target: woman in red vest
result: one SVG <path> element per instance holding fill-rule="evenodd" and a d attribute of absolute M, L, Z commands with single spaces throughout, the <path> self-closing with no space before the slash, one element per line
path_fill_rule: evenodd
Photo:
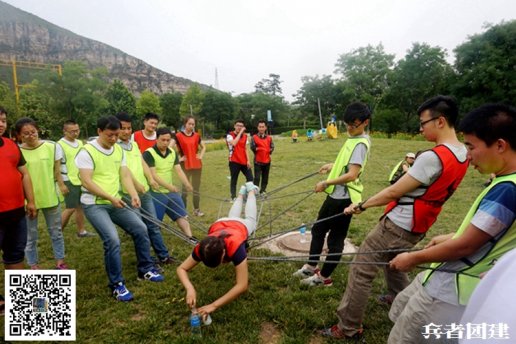
<path fill-rule="evenodd" d="M 206 148 L 199 134 L 195 132 L 195 118 L 192 116 L 186 116 L 184 123 L 184 130 L 177 134 L 176 135 L 177 146 L 181 158 L 179 159 L 186 176 L 193 186 L 193 194 L 194 216 L 203 216 L 204 214 L 200 209 L 200 197 L 199 193 L 201 181 L 202 165 L 202 161 Z M 185 188 L 183 186 L 182 193 L 182 197 L 185 208 L 187 205 L 187 193 Z"/>
<path fill-rule="evenodd" d="M 227 217 L 218 219 L 209 229 L 208 234 L 200 243 L 196 245 L 192 253 L 177 269 L 177 274 L 186 291 L 186 303 L 191 307 L 196 306 L 196 291 L 188 276 L 188 272 L 202 261 L 206 266 L 214 268 L 223 263 L 233 262 L 236 274 L 236 283 L 230 290 L 210 304 L 198 308 L 200 315 L 205 316 L 213 312 L 224 305 L 232 301 L 248 289 L 248 272 L 246 242 L 248 238 L 256 229 L 257 212 L 255 195 L 258 188 L 251 182 L 247 182 L 245 186 L 241 187 L 238 197 L 233 204 Z M 240 218 L 245 194 L 247 198 L 245 209 L 245 218 Z"/>

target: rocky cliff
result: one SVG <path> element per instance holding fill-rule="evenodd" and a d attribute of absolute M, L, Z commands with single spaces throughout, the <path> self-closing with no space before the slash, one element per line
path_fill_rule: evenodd
<path fill-rule="evenodd" d="M 159 95 L 171 91 L 178 91 L 184 93 L 193 81 L 170 74 L 153 67 L 141 60 L 127 54 L 106 44 L 80 36 L 46 21 L 38 17 L 0 1 L 0 60 L 11 60 L 14 56 L 15 60 L 57 64 L 70 60 L 84 61 L 91 68 L 103 66 L 107 68 L 110 79 L 119 79 L 133 92 L 137 94 L 146 89 L 150 90 Z"/>

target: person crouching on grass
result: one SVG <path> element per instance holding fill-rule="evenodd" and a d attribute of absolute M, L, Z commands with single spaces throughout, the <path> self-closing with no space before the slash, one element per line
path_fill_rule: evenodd
<path fill-rule="evenodd" d="M 226 293 L 211 303 L 198 308 L 199 314 L 204 317 L 234 300 L 248 289 L 248 270 L 246 246 L 247 239 L 256 229 L 257 212 L 256 205 L 256 195 L 258 188 L 248 181 L 239 191 L 239 195 L 229 211 L 228 217 L 221 218 L 212 224 L 208 232 L 208 236 L 195 246 L 192 253 L 177 269 L 177 275 L 186 290 L 186 302 L 189 307 L 196 306 L 197 298 L 196 291 L 188 276 L 189 272 L 202 261 L 206 266 L 214 268 L 223 263 L 233 262 L 236 274 L 236 284 Z M 247 193 L 247 202 L 245 206 L 245 218 L 240 217 L 243 205 L 243 198 Z"/>

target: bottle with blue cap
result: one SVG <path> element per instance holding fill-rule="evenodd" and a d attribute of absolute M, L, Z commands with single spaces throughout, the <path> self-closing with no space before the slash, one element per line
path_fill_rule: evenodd
<path fill-rule="evenodd" d="M 202 337 L 201 324 L 201 318 L 196 308 L 197 307 L 192 307 L 190 318 L 191 335 L 194 337 Z"/>
<path fill-rule="evenodd" d="M 306 227 L 305 223 L 302 223 L 300 227 L 299 226 L 299 231 L 301 236 L 300 243 L 305 243 L 307 242 L 306 237 Z"/>

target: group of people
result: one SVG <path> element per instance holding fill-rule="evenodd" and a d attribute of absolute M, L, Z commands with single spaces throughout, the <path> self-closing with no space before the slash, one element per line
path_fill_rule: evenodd
<path fill-rule="evenodd" d="M 388 343 L 425 343 L 421 328 L 429 323 L 458 324 L 481 278 L 507 252 L 516 247 L 516 136 L 516 110 L 508 105 L 488 104 L 471 111 L 458 123 L 459 110 L 454 98 L 438 96 L 425 101 L 418 109 L 421 134 L 436 146 L 416 155 L 409 153 L 393 172 L 399 175 L 390 186 L 363 200 L 363 185 L 360 178 L 366 167 L 372 143 L 366 132 L 371 116 L 369 108 L 361 102 L 350 103 L 343 114 L 348 136 L 334 163 L 321 166 L 320 172 L 329 176 L 315 185 L 315 191 L 328 193 L 320 209 L 311 233 L 309 261 L 293 273 L 306 287 L 332 286 L 331 276 L 341 257 L 351 218 L 373 207 L 386 206 L 378 224 L 366 237 L 349 269 L 347 286 L 337 311 L 338 323 L 321 331 L 322 335 L 340 339 L 356 339 L 362 336 L 365 313 L 374 278 L 383 265 L 388 292 L 378 300 L 392 305 L 388 316 L 394 323 Z M 163 281 L 163 276 L 151 257 L 150 246 L 154 249 L 160 265 L 174 262 L 163 242 L 159 226 L 166 212 L 195 246 L 191 254 L 177 269 L 177 274 L 186 291 L 186 303 L 196 307 L 196 290 L 187 274 L 200 262 L 211 268 L 232 261 L 236 272 L 236 282 L 233 288 L 211 303 L 198 308 L 203 317 L 235 299 L 248 289 L 247 239 L 256 229 L 256 195 L 266 192 L 273 144 L 265 120 L 258 123 L 258 134 L 251 136 L 250 145 L 255 155 L 253 178 L 247 153 L 248 139 L 243 121 L 237 120 L 226 139 L 229 150 L 230 190 L 233 204 L 227 217 L 219 219 L 210 226 L 207 236 L 199 242 L 191 234 L 184 201 L 188 192 L 193 192 L 194 214 L 203 216 L 199 206 L 199 189 L 204 145 L 195 130 L 195 119 L 189 116 L 185 122 L 185 130 L 175 135 L 167 128 L 157 128 L 159 117 L 150 113 L 144 120 L 145 129 L 132 135 L 131 117 L 123 114 L 100 118 L 97 123 L 98 138 L 83 145 L 76 142 L 79 127 L 73 122 L 64 123 L 65 136 L 59 150 L 54 144 L 39 140 L 36 122 L 24 117 L 16 123 L 16 131 L 22 141 L 20 148 L 8 139 L 0 138 L 1 163 L 6 176 L 0 180 L 0 242 L 6 268 L 23 268 L 24 250 L 29 266 L 37 269 L 37 213 L 40 208 L 47 222 L 57 268 L 66 268 L 61 222 L 66 224 L 72 213 L 76 212 L 79 238 L 90 236 L 80 219 L 83 212 L 103 241 L 106 271 L 114 297 L 122 302 L 134 298 L 125 286 L 120 259 L 120 243 L 115 223 L 133 238 L 137 259 L 138 278 L 154 282 Z M 496 176 L 476 199 L 456 233 L 434 237 L 421 251 L 413 248 L 425 237 L 440 213 L 444 204 L 453 194 L 463 179 L 470 164 L 482 173 Z M 59 190 L 65 195 L 80 195 L 80 203 L 69 200 L 61 218 L 56 182 Z M 433 263 L 432 268 L 421 273 L 411 282 L 407 272 L 425 263 Z M 6 131 L 6 111 L 0 108 L 0 135 Z M 174 170 L 183 185 L 182 198 L 173 184 Z M 328 254 L 320 270 L 318 265 L 325 241 L 328 247 Z M 240 171 L 246 179 L 237 196 L 236 187 Z M 464 144 L 457 139 L 456 129 L 464 134 Z M 172 140 L 177 143 L 179 154 L 170 148 Z M 38 173 L 37 182 L 29 176 Z M 245 202 L 245 216 L 240 217 Z"/>

